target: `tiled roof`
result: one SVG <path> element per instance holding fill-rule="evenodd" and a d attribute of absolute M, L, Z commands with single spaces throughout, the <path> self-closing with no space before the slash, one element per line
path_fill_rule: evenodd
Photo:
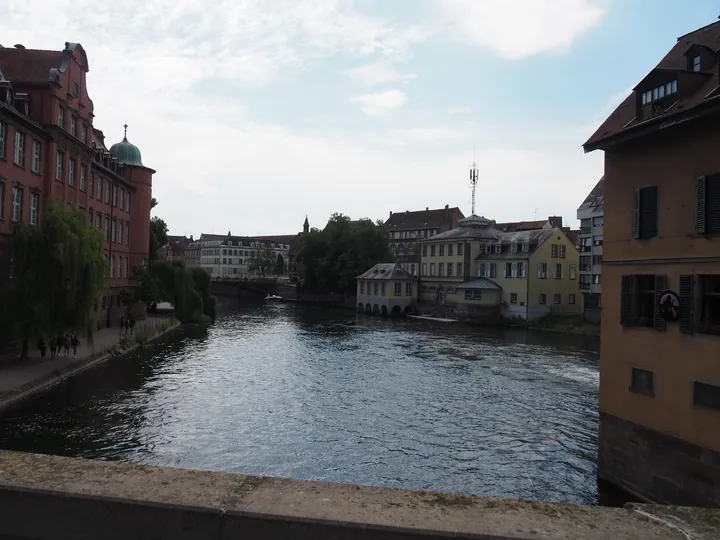
<path fill-rule="evenodd" d="M 573 245 L 577 247 L 579 246 L 579 239 L 580 231 L 578 230 L 568 230 L 567 232 L 566 230 L 566 235 Z"/>
<path fill-rule="evenodd" d="M 579 208 L 579 209 L 594 208 L 601 206 L 604 202 L 604 175 L 598 182 L 587 197 Z"/>
<path fill-rule="evenodd" d="M 408 211 L 391 214 L 385 225 L 388 231 L 414 230 L 430 228 L 439 228 L 453 224 L 459 219 L 464 217 L 462 211 L 457 207 L 448 208 L 419 211 Z"/>
<path fill-rule="evenodd" d="M 720 45 L 720 22 L 716 22 L 679 38 L 674 46 L 635 90 L 631 95 L 627 97 L 603 123 L 584 145 L 586 152 L 603 147 L 600 143 L 617 135 L 636 133 L 643 127 L 654 128 L 664 127 L 668 125 L 665 121 L 671 118 L 678 120 L 687 112 L 711 104 L 720 104 L 718 88 L 718 53 Z M 636 118 L 636 93 L 652 89 L 652 85 L 647 88 L 640 86 L 654 76 L 660 77 L 668 74 L 676 74 L 678 82 L 678 101 L 664 112 L 645 120 Z M 702 72 L 696 73 L 688 69 L 686 52 L 692 45 L 698 45 L 712 52 L 715 56 L 714 65 L 703 66 Z"/>
<path fill-rule="evenodd" d="M 473 289 L 496 290 L 500 290 L 501 288 L 498 284 L 486 278 L 476 278 L 456 286 L 456 289 Z"/>
<path fill-rule="evenodd" d="M 357 279 L 373 280 L 408 279 L 412 279 L 412 276 L 397 263 L 379 263 L 374 266 L 364 273 L 357 277 Z"/>
<path fill-rule="evenodd" d="M 28 49 L 6 48 L 0 48 L 0 69 L 7 80 L 14 83 L 37 84 L 48 84 L 52 79 L 50 69 L 60 69 L 64 54 L 62 51 L 52 51 Z"/>
<path fill-rule="evenodd" d="M 528 231 L 520 231 L 500 233 L 498 240 L 503 246 L 501 253 L 495 253 L 494 250 L 488 253 L 482 253 L 475 259 L 525 259 L 529 257 L 536 247 L 541 245 L 555 234 L 562 231 L 556 227 L 549 229 L 540 229 Z M 508 246 L 511 244 L 521 244 L 526 243 L 530 245 L 530 252 L 522 252 L 520 248 L 517 252 L 512 252 Z"/>
<path fill-rule="evenodd" d="M 562 227 L 562 216 L 550 216 L 545 220 L 526 221 L 516 222 L 497 223 L 493 226 L 499 230 L 505 232 L 520 231 L 540 229 L 548 225 L 548 224 L 552 227 Z"/>
<path fill-rule="evenodd" d="M 490 226 L 485 227 L 459 227 L 422 240 L 419 243 L 429 243 L 453 240 L 474 239 L 494 241 L 504 233 L 497 230 Z"/>

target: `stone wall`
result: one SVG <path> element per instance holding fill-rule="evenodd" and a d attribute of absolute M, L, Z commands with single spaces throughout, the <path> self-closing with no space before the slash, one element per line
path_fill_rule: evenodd
<path fill-rule="evenodd" d="M 680 440 L 601 412 L 600 423 L 598 476 L 644 499 L 659 503 L 703 507 L 720 507 L 720 454 L 703 447 L 689 444 Z"/>

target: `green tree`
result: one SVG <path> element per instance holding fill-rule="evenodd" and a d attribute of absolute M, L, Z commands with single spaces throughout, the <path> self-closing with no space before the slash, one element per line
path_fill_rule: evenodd
<path fill-rule="evenodd" d="M 12 326 L 12 332 L 23 340 L 21 357 L 26 358 L 31 339 L 71 331 L 86 337 L 91 344 L 96 326 L 94 307 L 95 300 L 108 283 L 109 265 L 104 253 L 104 239 L 100 231 L 89 224 L 87 214 L 66 205 L 55 199 L 47 201 L 41 227 L 30 226 L 19 221 L 15 224 L 12 239 L 13 261 L 13 275 L 7 293 L 9 310 L 1 310 L 9 317 L 5 324 Z"/>
<path fill-rule="evenodd" d="M 264 250 L 259 250 L 255 251 L 255 254 L 248 258 L 248 271 L 252 273 L 256 273 L 263 277 L 272 270 L 276 263 L 276 259 L 271 250 L 266 249 Z"/>
<path fill-rule="evenodd" d="M 387 233 L 381 220 L 375 223 L 368 219 L 363 219 L 358 222 L 351 222 L 349 218 L 341 214 L 334 214 L 323 230 L 314 229 L 303 237 L 303 244 L 298 255 L 299 267 L 306 287 L 325 292 L 349 292 L 355 289 L 356 277 L 375 264 L 391 260 L 387 242 Z"/>
<path fill-rule="evenodd" d="M 275 265 L 273 269 L 273 274 L 280 276 L 285 274 L 285 262 L 284 258 L 282 254 L 278 254 L 276 260 Z"/>
<path fill-rule="evenodd" d="M 160 248 L 168 244 L 168 227 L 164 220 L 156 216 L 150 220 L 150 235 L 149 256 L 150 260 L 157 260 L 157 253 Z"/>

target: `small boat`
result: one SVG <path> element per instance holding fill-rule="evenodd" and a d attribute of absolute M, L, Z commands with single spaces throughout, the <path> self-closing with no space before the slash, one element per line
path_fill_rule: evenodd
<path fill-rule="evenodd" d="M 282 298 L 281 296 L 273 295 L 267 295 L 265 299 L 265 301 L 278 301 L 282 300 Z"/>

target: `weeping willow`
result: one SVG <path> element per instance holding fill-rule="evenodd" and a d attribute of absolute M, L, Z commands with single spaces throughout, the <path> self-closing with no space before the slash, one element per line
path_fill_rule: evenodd
<path fill-rule="evenodd" d="M 99 230 L 91 227 L 86 214 L 54 199 L 47 201 L 41 227 L 31 226 L 19 221 L 15 224 L 12 241 L 13 257 L 13 276 L 10 286 L 9 295 L 13 326 L 23 341 L 22 356 L 26 357 L 29 343 L 32 338 L 47 337 L 70 331 L 84 337 L 92 344 L 96 323 L 93 305 L 100 292 L 107 287 L 109 274 L 108 262 L 104 255 L 104 240 Z"/>

